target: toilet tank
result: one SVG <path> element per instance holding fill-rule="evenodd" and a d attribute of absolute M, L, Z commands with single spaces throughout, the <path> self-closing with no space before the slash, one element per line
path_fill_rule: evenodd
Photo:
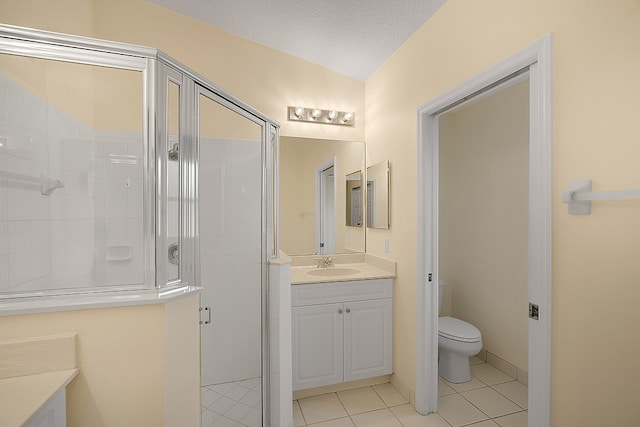
<path fill-rule="evenodd" d="M 438 313 L 440 313 L 442 302 L 442 301 L 444 290 L 445 283 L 443 279 L 439 279 L 438 282 Z"/>

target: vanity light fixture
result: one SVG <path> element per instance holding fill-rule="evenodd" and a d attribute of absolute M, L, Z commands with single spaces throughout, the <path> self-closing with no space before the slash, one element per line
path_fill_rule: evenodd
<path fill-rule="evenodd" d="M 293 106 L 288 106 L 288 117 L 289 121 L 298 121 L 316 123 L 331 124 L 347 126 L 354 126 L 355 122 L 355 113 L 335 110 L 327 110 L 315 108 L 309 108 Z"/>

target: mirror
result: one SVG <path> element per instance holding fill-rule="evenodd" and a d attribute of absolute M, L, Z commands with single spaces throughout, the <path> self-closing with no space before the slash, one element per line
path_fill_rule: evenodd
<path fill-rule="evenodd" d="M 363 226 L 351 226 L 347 224 L 345 212 L 347 211 L 346 176 L 364 168 L 364 142 L 344 141 L 290 137 L 280 137 L 280 167 L 279 186 L 280 208 L 280 248 L 289 255 L 309 255 L 325 253 L 349 253 L 365 251 L 365 235 Z M 333 173 L 325 172 L 333 165 Z"/>
<path fill-rule="evenodd" d="M 361 227 L 363 224 L 363 202 L 362 179 L 362 173 L 360 169 L 347 175 L 345 179 L 346 183 L 346 225 L 353 227 Z"/>
<path fill-rule="evenodd" d="M 388 229 L 390 225 L 389 204 L 389 186 L 390 176 L 389 161 L 387 160 L 371 166 L 367 167 L 367 204 L 367 227 L 371 228 Z"/>

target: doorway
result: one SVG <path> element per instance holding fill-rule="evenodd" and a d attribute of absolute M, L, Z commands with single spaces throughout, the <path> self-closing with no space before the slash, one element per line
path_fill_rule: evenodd
<path fill-rule="evenodd" d="M 317 220 L 316 227 L 317 231 L 316 246 L 316 253 L 320 255 L 323 254 L 332 254 L 336 253 L 336 227 L 335 174 L 335 158 L 317 167 L 316 175 L 316 216 Z"/>
<path fill-rule="evenodd" d="M 524 72 L 528 73 L 530 78 L 529 101 L 529 144 L 527 270 L 527 289 L 529 303 L 537 307 L 539 316 L 528 319 L 528 364 L 529 382 L 528 421 L 531 426 L 550 426 L 551 378 L 550 370 L 551 342 L 551 86 L 551 37 L 547 37 L 430 102 L 419 110 L 419 134 L 418 201 L 417 298 L 416 411 L 425 414 L 437 411 L 438 395 L 438 305 L 439 249 L 440 129 L 440 118 L 443 113 L 473 98 L 492 90 Z"/>

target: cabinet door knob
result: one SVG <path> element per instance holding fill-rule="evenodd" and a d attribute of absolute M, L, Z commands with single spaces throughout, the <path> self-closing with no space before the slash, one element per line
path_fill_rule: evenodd
<path fill-rule="evenodd" d="M 350 313 L 351 312 L 350 308 L 347 308 L 346 311 L 346 313 Z"/>
<path fill-rule="evenodd" d="M 343 312 L 343 309 L 339 309 L 338 312 L 340 314 L 344 313 Z"/>

